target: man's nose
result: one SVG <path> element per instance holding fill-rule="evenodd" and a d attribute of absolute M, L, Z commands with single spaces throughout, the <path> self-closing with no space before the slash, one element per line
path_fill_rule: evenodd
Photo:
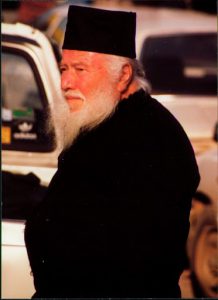
<path fill-rule="evenodd" d="M 61 89 L 64 91 L 70 89 L 75 89 L 75 85 L 76 85 L 75 79 L 73 75 L 73 74 L 66 72 L 66 73 L 64 72 L 61 76 Z"/>

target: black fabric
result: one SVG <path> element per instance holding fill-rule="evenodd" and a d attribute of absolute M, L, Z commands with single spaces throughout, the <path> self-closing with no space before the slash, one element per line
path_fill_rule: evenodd
<path fill-rule="evenodd" d="M 40 179 L 33 173 L 29 173 L 25 175 L 21 174 L 16 174 L 6 171 L 2 171 L 2 218 L 7 219 L 26 220 L 26 219 L 32 211 L 35 206 L 44 198 L 47 188 L 40 183 Z"/>
<path fill-rule="evenodd" d="M 68 18 L 65 35 L 63 46 L 63 49 L 78 50 L 102 53 L 134 58 L 136 57 L 135 48 L 136 15 L 135 13 L 131 12 L 117 11 L 113 11 L 93 8 L 71 5 L 68 12 Z"/>
<path fill-rule="evenodd" d="M 185 246 L 189 228 L 189 215 L 192 197 L 199 183 L 199 175 L 193 151 L 189 141 L 182 128 L 171 114 L 158 102 L 141 90 L 120 102 L 114 115 L 91 131 L 81 134 L 72 147 L 60 155 L 57 172 L 51 182 L 45 199 L 27 222 L 25 233 L 25 239 L 36 288 L 35 297 L 128 297 L 132 298 L 141 297 L 177 298 L 181 296 L 178 281 L 185 262 Z"/>

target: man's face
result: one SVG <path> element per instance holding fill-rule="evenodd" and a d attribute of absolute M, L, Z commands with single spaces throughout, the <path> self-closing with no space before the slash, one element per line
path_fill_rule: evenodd
<path fill-rule="evenodd" d="M 87 101 L 91 105 L 98 100 L 99 93 L 108 89 L 109 89 L 111 94 L 111 88 L 112 80 L 109 75 L 106 65 L 106 59 L 104 55 L 97 53 L 83 51 L 71 50 L 63 50 L 62 55 L 62 60 L 60 65 L 61 75 L 61 88 L 64 94 L 64 96 L 72 113 L 81 110 Z M 113 92 L 115 98 L 119 97 L 116 90 L 116 85 L 113 81 Z"/>
<path fill-rule="evenodd" d="M 62 56 L 62 60 L 60 64 L 61 76 L 61 87 L 66 101 L 56 103 L 53 117 L 58 129 L 58 138 L 61 142 L 64 148 L 68 148 L 73 142 L 83 128 L 90 129 L 97 125 L 110 115 L 114 111 L 117 104 L 120 99 L 120 93 L 117 88 L 118 76 L 113 76 L 108 70 L 108 62 L 106 56 L 102 54 L 72 50 L 63 50 Z M 49 124 L 53 122 L 51 117 Z"/>

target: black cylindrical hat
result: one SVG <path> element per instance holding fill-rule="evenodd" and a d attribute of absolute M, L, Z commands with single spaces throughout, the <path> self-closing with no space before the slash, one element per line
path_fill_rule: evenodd
<path fill-rule="evenodd" d="M 71 5 L 68 11 L 68 18 L 65 35 L 63 46 L 63 49 L 87 51 L 109 54 L 132 58 L 136 58 L 135 47 L 136 19 L 136 14 L 132 12 L 120 11 L 106 10 L 94 8 Z"/>

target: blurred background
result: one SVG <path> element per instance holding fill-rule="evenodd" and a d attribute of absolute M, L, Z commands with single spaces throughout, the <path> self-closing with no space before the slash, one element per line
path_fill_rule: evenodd
<path fill-rule="evenodd" d="M 201 181 L 196 194 L 193 199 L 190 220 L 190 230 L 187 246 L 187 257 L 186 268 L 182 274 L 180 282 L 183 298 L 218 298 L 218 268 L 217 225 L 218 178 L 217 157 L 217 0 L 78 0 L 8 1 L 2 0 L 2 78 L 1 82 L 2 116 L 2 189 L 3 193 L 2 232 L 2 298 L 30 298 L 34 290 L 23 238 L 25 220 L 36 204 L 40 202 L 56 169 L 59 150 L 55 124 L 49 133 L 46 129 L 48 114 L 52 115 L 55 102 L 63 99 L 59 87 L 60 75 L 58 65 L 61 55 L 61 50 L 67 17 L 68 6 L 72 4 L 119 10 L 136 11 L 137 15 L 136 49 L 137 56 L 144 68 L 150 93 L 173 113 L 183 126 L 190 139 L 195 152 L 201 176 Z"/>
<path fill-rule="evenodd" d="M 68 4 L 94 4 L 109 5 L 114 4 L 118 6 L 127 5 L 143 6 L 164 7 L 184 9 L 189 9 L 201 11 L 213 14 L 217 14 L 217 1 L 215 0 L 157 0 L 58 0 L 32 1 L 10 0 L 2 0 L 2 10 L 3 20 L 6 22 L 13 22 L 17 21 L 24 22 L 31 24 L 35 18 L 51 8 L 59 5 Z"/>
<path fill-rule="evenodd" d="M 56 0 L 34 1 L 10 0 L 2 0 L 2 10 L 3 20 L 6 22 L 14 22 L 18 21 L 23 22 L 30 24 L 40 15 L 44 12 L 48 10 L 53 7 L 66 4 L 94 4 L 109 5 L 113 4 L 117 6 L 128 5 L 142 6 L 163 7 L 176 8 L 183 9 L 187 10 L 188 9 L 200 11 L 215 14 L 217 13 L 217 1 L 215 0 L 156 0 Z"/>

